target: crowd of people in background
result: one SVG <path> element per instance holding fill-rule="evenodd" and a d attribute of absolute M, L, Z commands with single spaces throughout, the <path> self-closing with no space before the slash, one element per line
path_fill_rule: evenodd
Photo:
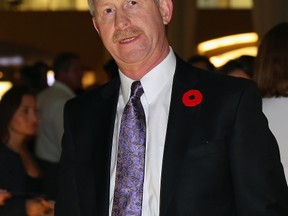
<path fill-rule="evenodd" d="M 278 143 L 281 157 L 281 161 L 285 171 L 286 179 L 288 179 L 288 137 L 287 133 L 288 119 L 288 43 L 288 22 L 284 22 L 278 24 L 270 29 L 264 36 L 259 44 L 258 51 L 256 56 L 244 55 L 230 60 L 220 67 L 216 69 L 210 66 L 208 69 L 207 65 L 213 65 L 207 56 L 194 56 L 187 60 L 192 64 L 192 65 L 208 71 L 230 76 L 238 77 L 252 80 L 256 82 L 262 96 L 262 106 L 264 114 L 267 118 L 270 130 L 272 131 Z"/>
<path fill-rule="evenodd" d="M 54 202 L 57 195 L 58 164 L 61 156 L 61 142 L 63 131 L 63 111 L 66 101 L 84 92 L 80 84 L 84 73 L 79 56 L 73 53 L 63 53 L 55 58 L 53 65 L 49 66 L 40 61 L 31 66 L 22 67 L 20 82 L 5 93 L 0 102 L 0 216 L 6 216 L 33 215 L 37 212 L 53 215 Z M 216 68 L 207 56 L 196 55 L 186 60 L 193 66 L 212 73 L 217 73 L 221 76 L 231 76 L 253 80 L 257 83 L 263 98 L 263 111 L 268 120 L 268 124 L 278 143 L 286 177 L 288 180 L 288 136 L 286 130 L 288 122 L 288 23 L 281 23 L 267 32 L 259 46 L 257 57 L 245 55 L 232 59 L 219 68 Z M 103 66 L 111 80 L 118 75 L 118 67 L 112 58 Z M 47 72 L 51 68 L 55 73 L 55 82 L 50 88 L 47 83 Z"/>
<path fill-rule="evenodd" d="M 260 44 L 255 62 L 255 69 L 253 78 L 257 83 L 263 98 L 263 111 L 268 120 L 269 126 L 275 137 L 278 143 L 280 151 L 282 165 L 283 165 L 287 181 L 288 179 L 288 135 L 287 131 L 288 123 L 288 38 L 288 22 L 284 23 L 280 23 L 267 32 Z"/>
<path fill-rule="evenodd" d="M 244 78 L 248 79 L 252 79 L 253 77 L 254 66 L 255 60 L 255 56 L 247 55 L 243 55 L 237 58 L 233 59 L 231 59 L 221 66 L 217 68 L 214 65 L 210 60 L 208 56 L 202 55 L 195 55 L 188 59 L 188 62 L 193 66 L 207 71 L 225 75 Z"/>
<path fill-rule="evenodd" d="M 63 111 L 65 102 L 70 99 L 83 92 L 82 85 L 83 68 L 79 56 L 74 53 L 66 52 L 58 55 L 51 66 L 39 61 L 31 66 L 25 66 L 21 68 L 21 73 L 20 80 L 9 90 L 4 95 L 0 102 L 0 174 L 0 199 L 1 203 L 0 212 L 0 216 L 45 215 L 53 215 L 54 202 L 56 198 L 57 190 L 57 180 L 58 164 L 61 153 L 61 142 L 63 131 Z M 51 68 L 54 72 L 55 82 L 50 86 L 48 86 L 47 77 L 47 73 Z"/>
<path fill-rule="evenodd" d="M 8 90 L 1 100 L 0 105 L 0 182 L 0 187 L 8 191 L 6 193 L 2 191 L 2 196 L 9 198 L 3 207 L 0 208 L 0 216 L 38 215 L 50 212 L 53 212 L 53 203 L 50 202 L 41 195 L 41 180 L 44 174 L 39 168 L 34 154 L 30 151 L 31 149 L 29 145 L 37 133 L 38 122 L 37 111 L 36 96 L 31 89 L 25 86 L 15 86 Z"/>
<path fill-rule="evenodd" d="M 41 121 L 39 125 L 37 138 L 35 145 L 35 154 L 38 160 L 40 167 L 45 174 L 43 177 L 43 193 L 45 194 L 54 200 L 56 197 L 58 165 L 61 153 L 61 142 L 63 131 L 63 113 L 65 102 L 76 96 L 77 92 L 81 92 L 82 86 L 81 82 L 83 74 L 83 68 L 79 56 L 73 53 L 63 53 L 54 60 L 52 67 L 54 73 L 55 81 L 52 86 L 40 92 L 37 97 L 37 101 L 39 112 L 39 117 Z"/>

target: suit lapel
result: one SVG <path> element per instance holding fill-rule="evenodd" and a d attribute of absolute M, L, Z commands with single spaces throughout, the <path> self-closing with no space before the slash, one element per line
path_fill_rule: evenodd
<path fill-rule="evenodd" d="M 101 90 L 92 91 L 78 98 L 80 99 L 79 106 L 74 111 L 74 123 L 71 132 L 73 136 L 76 148 L 77 156 L 75 159 L 75 171 L 80 207 L 81 214 L 89 216 L 95 215 L 108 215 L 109 206 L 110 160 L 111 143 L 113 131 L 114 121 L 118 96 L 117 86 L 113 87 L 109 87 Z"/>
<path fill-rule="evenodd" d="M 181 166 L 184 154 L 190 141 L 191 134 L 194 128 L 195 128 L 201 106 L 191 107 L 186 107 L 182 102 L 182 97 L 185 92 L 192 89 L 198 89 L 198 77 L 192 68 L 178 58 L 173 82 L 173 86 L 170 107 L 165 145 L 163 160 L 162 170 L 160 208 L 160 215 L 166 215 L 166 212 L 172 200 Z M 118 97 L 120 84 L 120 80 L 118 78 L 100 92 L 101 96 L 104 101 L 104 105 L 99 108 L 97 102 L 94 106 L 95 112 L 101 113 L 101 116 L 97 115 L 92 122 L 97 133 L 92 133 L 93 141 L 93 146 L 95 178 L 95 185 L 96 203 L 97 215 L 108 215 L 109 211 L 110 172 L 111 160 L 111 152 L 113 137 L 114 125 L 117 108 Z"/>
<path fill-rule="evenodd" d="M 104 103 L 95 104 L 94 110 L 98 113 L 97 118 L 93 119 L 95 126 L 95 132 L 92 134 L 93 138 L 93 146 L 95 178 L 95 188 L 97 211 L 97 215 L 108 215 L 109 211 L 109 202 L 110 180 L 111 153 L 113 137 L 114 126 L 118 100 L 119 88 L 120 84 L 119 79 L 116 79 L 100 92 L 102 98 Z M 99 104 L 104 104 L 103 106 L 99 107 Z"/>
<path fill-rule="evenodd" d="M 189 107 L 185 106 L 182 101 L 182 97 L 185 92 L 192 89 L 198 89 L 198 78 L 193 70 L 178 58 L 174 77 L 168 122 L 162 168 L 161 188 L 160 201 L 160 215 L 165 215 L 172 200 L 175 189 L 181 168 L 182 161 L 190 140 L 191 135 L 197 123 L 196 123 L 198 118 L 201 106 Z"/>

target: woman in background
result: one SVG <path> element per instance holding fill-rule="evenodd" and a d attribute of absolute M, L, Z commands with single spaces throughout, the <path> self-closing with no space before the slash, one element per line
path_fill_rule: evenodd
<path fill-rule="evenodd" d="M 286 182 L 288 179 L 288 109 L 288 23 L 286 22 L 277 25 L 268 31 L 264 36 L 259 48 L 255 63 L 254 79 L 257 83 L 263 97 L 263 111 L 267 118 L 271 130 L 277 139 L 280 150 L 281 160 L 285 170 Z"/>
<path fill-rule="evenodd" d="M 40 189 L 38 185 L 40 181 L 41 173 L 31 154 L 27 145 L 30 139 L 36 135 L 38 123 L 36 105 L 36 98 L 32 91 L 28 88 L 23 86 L 16 86 L 7 91 L 2 98 L 0 102 L 0 189 L 6 190 L 11 194 L 11 198 L 7 200 L 4 205 L 0 207 L 0 215 L 19 216 L 31 215 L 35 216 L 42 215 L 52 208 L 51 204 L 46 200 L 35 195 Z"/>

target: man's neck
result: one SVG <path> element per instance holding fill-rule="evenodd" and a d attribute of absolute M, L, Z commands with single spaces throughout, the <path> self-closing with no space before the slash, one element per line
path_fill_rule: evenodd
<path fill-rule="evenodd" d="M 163 48 L 163 51 L 158 52 L 161 54 L 157 57 L 159 58 L 153 58 L 155 59 L 150 58 L 146 61 L 140 62 L 142 63 L 132 64 L 123 64 L 119 63 L 119 68 L 123 74 L 124 74 L 128 77 L 134 80 L 139 80 L 155 67 L 159 64 L 166 58 L 169 53 L 170 49 L 168 45 Z"/>

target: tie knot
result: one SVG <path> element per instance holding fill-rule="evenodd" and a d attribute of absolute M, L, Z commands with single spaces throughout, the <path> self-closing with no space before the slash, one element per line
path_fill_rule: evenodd
<path fill-rule="evenodd" d="M 140 81 L 134 81 L 131 86 L 131 96 L 129 97 L 133 97 L 132 96 L 140 98 L 144 92 L 143 88 Z"/>

